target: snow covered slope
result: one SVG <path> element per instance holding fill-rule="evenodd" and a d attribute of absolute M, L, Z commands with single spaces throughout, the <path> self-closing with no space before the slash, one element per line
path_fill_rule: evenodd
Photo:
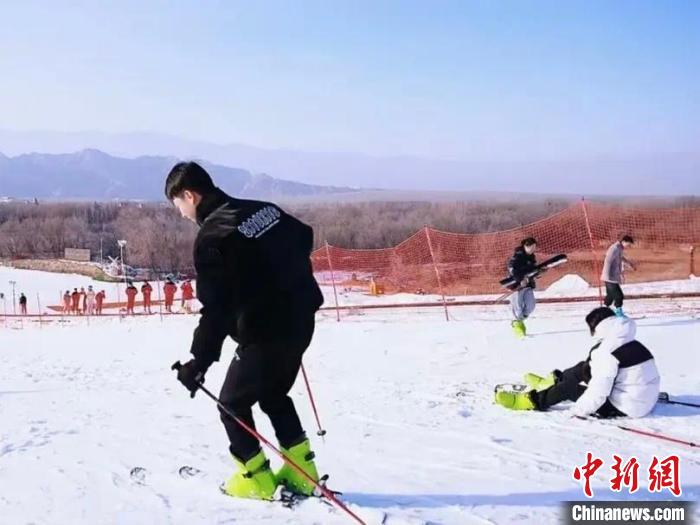
<path fill-rule="evenodd" d="M 316 336 L 305 360 L 322 421 L 328 432 L 325 444 L 315 434 L 314 419 L 301 379 L 292 392 L 312 440 L 320 469 L 330 474 L 329 486 L 345 492 L 345 500 L 369 523 L 379 522 L 382 511 L 389 515 L 388 524 L 558 523 L 560 501 L 584 499 L 580 484 L 571 477 L 574 466 L 583 465 L 588 450 L 607 462 L 592 480 L 596 499 L 669 499 L 668 491 L 651 497 L 646 488 L 646 469 L 652 456 L 680 455 L 683 500 L 700 499 L 700 452 L 606 427 L 604 423 L 571 420 L 564 408 L 546 413 L 514 413 L 492 405 L 494 383 L 520 380 L 524 371 L 545 372 L 570 365 L 586 356 L 590 340 L 583 321 L 587 305 L 540 305 L 528 325 L 532 337 L 516 342 L 509 331 L 507 306 L 453 308 L 453 320 L 447 324 L 440 309 L 387 311 L 348 316 L 337 324 L 331 312 L 319 316 Z M 218 484 L 234 470 L 215 406 L 201 394 L 192 401 L 169 369 L 174 360 L 186 358 L 196 316 L 168 318 L 104 319 L 90 323 L 39 327 L 24 322 L 24 329 L 0 328 L 0 518 L 2 524 L 301 524 L 352 523 L 344 516 L 317 502 L 305 503 L 293 511 L 268 503 L 235 500 L 219 494 Z M 662 377 L 662 389 L 681 399 L 700 403 L 700 359 L 695 342 L 700 340 L 700 320 L 684 315 L 641 318 L 637 337 L 654 351 Z M 658 431 L 683 439 L 698 441 L 700 410 L 660 404 L 651 417 L 628 422 L 629 426 Z M 632 496 L 612 492 L 609 487 L 611 454 L 640 459 L 640 490 Z M 221 361 L 207 374 L 206 385 L 217 392 L 235 346 L 228 341 Z M 133 482 L 128 474 L 134 465 L 148 469 L 144 487 Z M 182 480 L 176 472 L 181 465 L 194 465 L 205 474 Z M 270 438 L 275 435 L 258 410 L 258 430 Z"/>

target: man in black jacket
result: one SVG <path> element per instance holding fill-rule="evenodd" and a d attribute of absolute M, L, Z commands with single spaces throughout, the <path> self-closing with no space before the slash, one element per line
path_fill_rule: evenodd
<path fill-rule="evenodd" d="M 511 303 L 514 319 L 511 324 L 517 337 L 525 337 L 526 333 L 526 329 L 524 321 L 534 310 L 536 305 L 534 293 L 535 281 L 532 277 L 528 278 L 527 274 L 535 270 L 537 265 L 535 255 L 537 245 L 536 241 L 532 236 L 522 240 L 520 245 L 515 250 L 513 255 L 508 262 L 508 270 L 510 274 L 516 282 L 516 290 L 511 296 Z"/>
<path fill-rule="evenodd" d="M 178 379 L 194 395 L 205 374 L 214 361 L 218 362 L 225 337 L 231 336 L 238 344 L 220 393 L 221 403 L 250 427 L 254 427 L 251 408 L 256 402 L 269 417 L 283 452 L 316 481 L 318 476 L 309 444 L 292 401 L 288 394 L 300 369 L 302 356 L 312 339 L 315 313 L 324 301 L 313 275 L 310 260 L 313 238 L 312 229 L 271 203 L 236 199 L 217 188 L 206 171 L 194 161 L 175 165 L 166 179 L 165 193 L 184 217 L 201 226 L 194 244 L 194 262 L 197 275 L 197 296 L 203 307 L 198 326 L 195 330 L 191 350 L 194 357 L 179 370 Z M 286 464 L 274 475 L 257 439 L 222 411 L 221 416 L 238 470 L 224 485 L 223 490 L 232 496 L 271 500 L 278 484 L 301 494 L 310 494 L 315 487 Z"/>

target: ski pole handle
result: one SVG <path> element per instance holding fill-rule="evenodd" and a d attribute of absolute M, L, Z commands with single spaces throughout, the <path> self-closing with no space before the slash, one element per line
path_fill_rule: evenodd
<path fill-rule="evenodd" d="M 204 380 L 204 376 L 203 372 L 199 372 L 194 379 L 197 384 L 197 388 L 193 390 L 190 390 L 190 398 L 194 398 L 196 393 L 197 389 L 201 388 L 201 386 Z M 178 380 L 179 378 L 179 373 L 183 366 L 179 360 L 171 365 L 171 370 L 176 370 L 178 373 Z"/>

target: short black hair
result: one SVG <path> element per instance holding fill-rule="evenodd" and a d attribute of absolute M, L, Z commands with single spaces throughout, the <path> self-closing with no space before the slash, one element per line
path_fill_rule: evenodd
<path fill-rule="evenodd" d="M 536 239 L 533 237 L 529 237 L 524 239 L 521 241 L 521 246 L 525 247 L 528 246 L 536 245 L 537 243 Z"/>
<path fill-rule="evenodd" d="M 607 318 L 612 317 L 616 315 L 614 311 L 606 306 L 601 306 L 603 307 L 598 307 L 593 310 L 586 316 L 585 320 L 590 330 L 591 335 L 594 335 L 596 328 L 600 322 Z"/>
<path fill-rule="evenodd" d="M 634 242 L 633 238 L 629 235 L 625 235 L 621 238 L 620 242 L 627 242 L 631 244 L 634 244 Z"/>
<path fill-rule="evenodd" d="M 186 190 L 194 191 L 201 195 L 205 195 L 211 192 L 216 188 L 209 174 L 198 163 L 190 161 L 191 162 L 179 162 L 173 167 L 166 178 L 165 187 L 165 194 L 168 200 L 172 201 L 176 197 Z"/>

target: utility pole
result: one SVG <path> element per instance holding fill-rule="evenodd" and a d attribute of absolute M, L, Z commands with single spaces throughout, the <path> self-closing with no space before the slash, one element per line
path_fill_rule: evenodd
<path fill-rule="evenodd" d="M 16 314 L 16 298 L 15 291 L 16 281 L 10 279 L 9 284 L 12 285 L 13 295 L 13 314 L 17 315 Z"/>
<path fill-rule="evenodd" d="M 120 257 L 122 269 L 122 273 L 124 278 L 124 282 L 126 285 L 127 280 L 127 276 L 126 276 L 124 259 L 123 250 L 126 246 L 127 242 L 126 240 L 117 240 L 120 251 Z"/>

